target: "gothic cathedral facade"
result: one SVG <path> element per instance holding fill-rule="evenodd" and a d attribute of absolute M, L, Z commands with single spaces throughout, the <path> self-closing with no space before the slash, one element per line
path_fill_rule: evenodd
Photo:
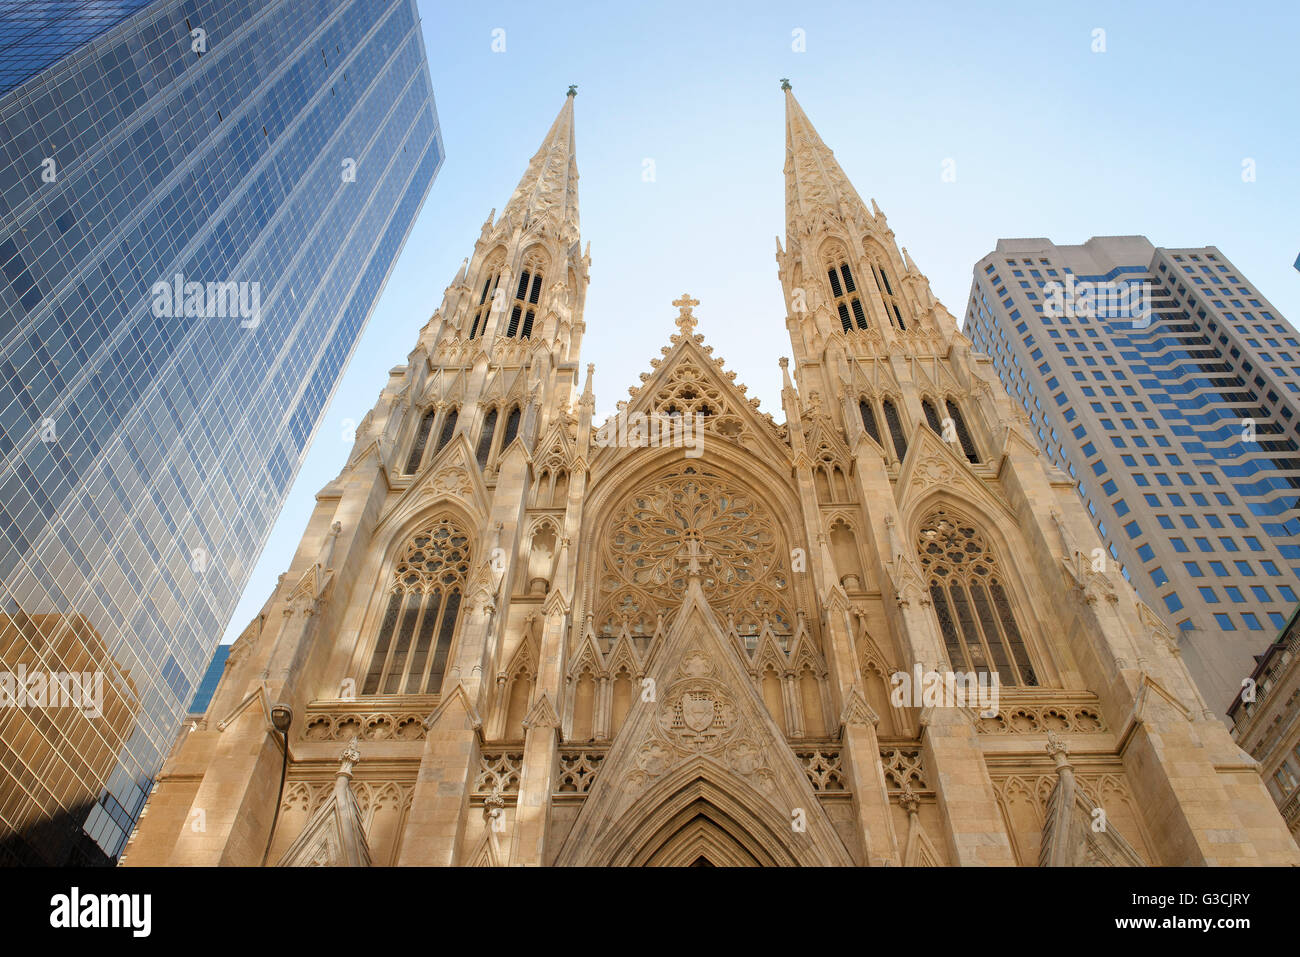
<path fill-rule="evenodd" d="M 1300 864 L 1300 855 L 1250 759 L 1236 746 L 1190 680 L 1174 636 L 1107 562 L 1069 477 L 1044 462 L 1022 412 L 940 303 L 874 203 L 866 207 L 786 85 L 786 239 L 776 250 L 794 362 L 782 359 L 784 424 L 761 411 L 697 330 L 694 299 L 677 299 L 677 331 L 610 424 L 594 422 L 593 373 L 579 364 L 590 259 L 579 233 L 573 90 L 504 210 L 492 216 L 410 352 L 361 424 L 346 468 L 323 489 L 289 572 L 234 647 L 205 719 L 181 735 L 123 859 L 127 865 L 1064 865 Z M 273 729 L 273 706 L 293 709 L 287 735 Z M 949 700 L 976 687 L 996 697 Z"/>

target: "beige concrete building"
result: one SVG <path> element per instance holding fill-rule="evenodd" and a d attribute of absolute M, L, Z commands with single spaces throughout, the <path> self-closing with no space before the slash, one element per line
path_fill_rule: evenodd
<path fill-rule="evenodd" d="M 1277 638 L 1257 659 L 1256 667 L 1227 712 L 1233 723 L 1232 735 L 1242 748 L 1260 763 L 1262 775 L 1268 790 L 1277 804 L 1293 837 L 1300 842 L 1300 607 L 1296 608 L 1287 624 Z"/>
<path fill-rule="evenodd" d="M 125 864 L 724 865 L 1300 864 L 1300 855 L 1257 773 L 1192 684 L 1171 632 L 1119 576 L 1092 568 L 1096 534 L 1068 476 L 1047 463 L 984 356 L 974 352 L 875 206 L 862 201 L 786 86 L 786 240 L 776 248 L 794 364 L 782 360 L 784 423 L 761 411 L 706 341 L 689 295 L 676 300 L 678 328 L 611 422 L 595 423 L 593 373 L 578 366 L 590 259 L 580 242 L 573 99 L 569 97 L 500 217 L 492 216 L 405 363 L 393 369 L 342 473 L 324 489 L 290 570 L 234 648 L 204 724 L 177 743 L 126 853 Z M 292 707 L 286 786 L 270 709 L 278 702 Z"/>

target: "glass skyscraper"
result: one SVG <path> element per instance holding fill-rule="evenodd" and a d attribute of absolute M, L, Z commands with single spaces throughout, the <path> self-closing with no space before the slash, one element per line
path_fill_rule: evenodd
<path fill-rule="evenodd" d="M 99 671 L 106 687 L 104 713 L 6 700 L 0 708 L 0 864 L 107 861 L 118 854 L 190 703 L 333 390 L 444 157 L 415 0 L 88 0 L 81 2 L 0 2 L 0 673 Z"/>
<path fill-rule="evenodd" d="M 1269 636 L 1284 627 L 1297 598 L 1300 569 L 1300 461 L 1296 441 L 1300 412 L 1300 335 L 1218 248 L 1157 249 L 1143 236 L 1093 238 L 1081 246 L 1059 246 L 1045 239 L 1005 239 L 976 265 L 963 329 L 976 347 L 989 355 L 1009 395 L 1024 408 L 1046 457 L 1074 480 L 1106 550 L 1148 605 L 1178 631 L 1184 656 L 1209 706 L 1224 714 Z"/>

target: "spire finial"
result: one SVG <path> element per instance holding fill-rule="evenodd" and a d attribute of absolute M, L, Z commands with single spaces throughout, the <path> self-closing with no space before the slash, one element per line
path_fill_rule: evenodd
<path fill-rule="evenodd" d="M 687 335 L 692 334 L 697 322 L 692 312 L 692 308 L 699 304 L 699 300 L 694 299 L 686 292 L 678 299 L 673 301 L 672 305 L 679 307 L 679 315 L 675 321 L 681 332 Z"/>
<path fill-rule="evenodd" d="M 575 84 L 570 84 L 566 96 L 569 97 L 576 97 L 577 85 Z"/>
<path fill-rule="evenodd" d="M 792 88 L 790 82 L 788 78 L 781 78 L 781 89 L 784 91 L 790 91 Z"/>

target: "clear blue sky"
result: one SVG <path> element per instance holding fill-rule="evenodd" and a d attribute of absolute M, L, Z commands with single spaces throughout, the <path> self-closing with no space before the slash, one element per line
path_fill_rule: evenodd
<path fill-rule="evenodd" d="M 580 86 L 576 105 L 582 227 L 593 257 L 582 361 L 596 363 L 597 413 L 610 412 L 674 332 L 672 300 L 686 290 L 699 300 L 699 330 L 780 422 L 778 357 L 790 352 L 774 258 L 775 236 L 783 231 L 783 103 L 778 79 L 788 76 L 801 103 L 865 200 L 874 197 L 940 299 L 961 320 L 974 264 L 1002 237 L 1044 236 L 1064 245 L 1099 235 L 1141 233 L 1163 246 L 1218 245 L 1293 323 L 1300 319 L 1300 138 L 1300 6 L 1292 0 L 1231 5 L 1194 2 L 1050 3 L 536 3 L 467 4 L 421 1 L 424 35 L 447 153 L 446 161 L 320 428 L 225 639 L 237 637 L 289 565 L 319 490 L 346 461 L 345 420 L 359 421 L 378 396 L 390 368 L 404 360 L 493 207 L 502 208 L 573 82 Z M 1256 182 L 1241 180 L 1245 157 L 1256 161 Z M 1095 28 L 1105 29 L 1105 53 L 1091 52 Z M 956 182 L 942 182 L 943 160 L 955 161 Z M 505 52 L 493 53 L 493 30 L 505 30 Z M 804 30 L 805 52 L 792 50 L 794 30 Z M 655 180 L 643 181 L 644 160 L 654 160 Z"/>

